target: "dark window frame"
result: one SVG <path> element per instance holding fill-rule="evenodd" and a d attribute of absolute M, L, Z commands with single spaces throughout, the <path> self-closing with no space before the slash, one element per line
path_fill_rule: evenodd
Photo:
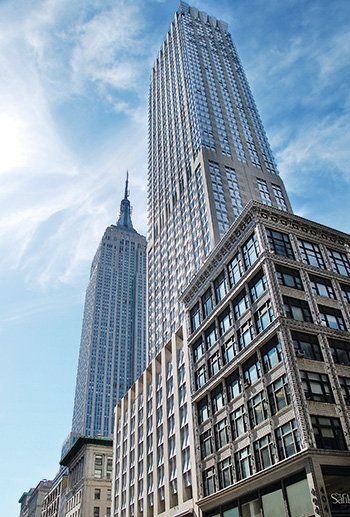
<path fill-rule="evenodd" d="M 309 304 L 307 301 L 285 296 L 283 296 L 283 300 L 285 312 L 287 317 L 296 321 L 313 322 L 313 320 Z M 301 311 L 302 319 L 294 317 L 298 312 L 299 309 Z M 292 310 L 295 309 L 295 311 Z"/>
<path fill-rule="evenodd" d="M 300 376 L 305 396 L 307 400 L 311 400 L 317 402 L 334 403 L 334 398 L 330 382 L 328 375 L 323 373 L 317 372 L 312 372 L 305 370 L 300 370 Z"/>
<path fill-rule="evenodd" d="M 339 330 L 347 330 L 344 318 L 341 310 L 326 306 L 318 305 L 318 309 L 320 314 L 321 321 L 321 325 L 325 326 L 332 329 Z M 336 323 L 337 324 L 332 324 L 332 321 Z"/>
<path fill-rule="evenodd" d="M 285 373 L 267 386 L 267 390 L 271 414 L 274 415 L 286 407 L 291 403 L 291 396 L 287 376 Z"/>
<path fill-rule="evenodd" d="M 346 276 L 350 276 L 350 263 L 346 253 L 336 250 L 330 249 L 328 248 L 327 250 L 332 267 L 333 271 L 341 275 Z"/>
<path fill-rule="evenodd" d="M 326 269 L 324 259 L 320 248 L 318 244 L 310 241 L 302 240 L 304 239 L 299 239 L 299 246 L 300 252 L 303 262 L 309 265 L 317 267 L 322 269 Z"/>
<path fill-rule="evenodd" d="M 281 461 L 295 454 L 300 451 L 300 440 L 296 421 L 297 420 L 293 419 L 281 426 L 276 429 L 275 432 L 277 444 L 278 456 Z M 285 438 L 292 436 L 293 444 L 288 440 Z M 292 445 L 294 450 L 291 452 L 288 448 Z"/>
<path fill-rule="evenodd" d="M 295 257 L 291 243 L 289 235 L 279 231 L 268 228 L 266 228 L 269 246 L 270 250 L 272 250 L 277 256 L 281 256 L 295 260 Z"/>
<path fill-rule="evenodd" d="M 327 298 L 335 300 L 336 298 L 335 292 L 331 281 L 328 279 L 309 274 L 309 278 L 311 286 L 312 291 L 315 295 L 320 296 L 327 297 Z"/>
<path fill-rule="evenodd" d="M 284 266 L 278 265 L 280 264 L 275 264 L 276 275 L 279 284 L 289 288 L 300 290 L 305 290 L 301 278 L 299 269 L 295 269 Z M 293 281 L 289 281 L 290 278 Z"/>
<path fill-rule="evenodd" d="M 292 337 L 293 345 L 297 355 L 307 359 L 319 361 L 324 361 L 322 352 L 317 335 L 295 331 L 291 332 Z"/>
<path fill-rule="evenodd" d="M 226 276 L 224 271 L 222 271 L 216 278 L 214 281 L 214 287 L 215 299 L 217 304 L 225 297 L 228 291 L 227 286 Z"/>
<path fill-rule="evenodd" d="M 276 335 L 275 337 L 268 341 L 260 350 L 262 361 L 264 373 L 266 373 L 272 369 L 276 366 L 281 363 L 282 359 L 282 354 L 281 345 Z M 275 357 L 278 359 L 271 359 Z"/>
<path fill-rule="evenodd" d="M 311 421 L 312 426 L 317 448 L 329 450 L 347 450 L 347 448 L 341 423 L 339 418 L 317 415 L 310 415 Z M 322 432 L 324 429 L 326 432 L 326 437 Z M 330 436 L 330 433 L 333 433 L 333 437 Z M 328 420 L 328 423 L 325 422 Z"/>
<path fill-rule="evenodd" d="M 260 254 L 260 249 L 259 245 L 258 240 L 254 231 L 252 234 L 245 242 L 242 246 L 242 250 L 243 262 L 246 270 L 254 264 L 258 258 Z"/>
<path fill-rule="evenodd" d="M 259 471 L 263 470 L 271 466 L 275 463 L 274 450 L 272 440 L 272 436 L 270 432 L 268 434 L 253 442 L 253 447 L 256 466 L 256 470 Z M 265 458 L 265 454 L 266 450 L 268 455 L 269 460 L 266 465 Z"/>

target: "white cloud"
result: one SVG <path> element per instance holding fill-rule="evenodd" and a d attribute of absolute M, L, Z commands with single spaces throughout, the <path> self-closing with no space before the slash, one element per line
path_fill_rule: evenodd
<path fill-rule="evenodd" d="M 77 154 L 65 130 L 53 112 L 59 108 L 58 100 L 67 100 L 72 94 L 72 84 L 64 82 L 72 71 L 63 69 L 58 48 L 58 63 L 51 60 L 55 44 L 68 44 L 68 55 L 75 56 L 75 76 L 79 75 L 84 89 L 84 81 L 97 82 L 99 87 L 109 86 L 134 89 L 133 79 L 138 73 L 128 68 L 122 69 L 122 61 L 110 70 L 109 66 L 132 42 L 139 29 L 135 8 L 120 2 L 112 10 L 105 2 L 101 14 L 91 17 L 89 22 L 82 22 L 76 14 L 83 3 L 77 2 L 73 9 L 67 1 L 48 1 L 41 5 L 34 3 L 25 12 L 14 14 L 0 7 L 0 29 L 4 29 L 0 38 L 0 75 L 7 80 L 0 83 L 0 135 L 2 146 L 0 157 L 0 171 L 2 176 L 0 224 L 0 237 L 2 244 L 0 263 L 3 269 L 14 268 L 23 272 L 29 282 L 36 282 L 43 287 L 62 282 L 71 282 L 91 259 L 105 227 L 116 219 L 126 168 L 131 172 L 132 201 L 138 209 L 133 216 L 137 229 L 145 229 L 144 199 L 146 164 L 146 118 L 140 124 L 139 107 L 131 108 L 128 102 L 106 93 L 106 101 L 112 98 L 117 110 L 127 112 L 133 117 L 122 129 L 115 128 L 110 133 L 108 141 L 81 155 Z M 60 32 L 69 13 L 74 28 L 65 33 Z M 135 30 L 129 33 L 131 19 L 136 20 Z M 113 26 L 120 23 L 118 35 L 114 37 Z M 89 8 L 93 10 L 94 2 L 89 2 Z M 13 21 L 11 32 L 7 26 Z"/>

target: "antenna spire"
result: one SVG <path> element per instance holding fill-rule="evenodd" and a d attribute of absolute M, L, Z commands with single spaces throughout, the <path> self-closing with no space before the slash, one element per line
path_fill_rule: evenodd
<path fill-rule="evenodd" d="M 124 199 L 128 199 L 129 193 L 128 187 L 129 179 L 128 169 L 126 173 L 126 177 L 125 190 Z"/>

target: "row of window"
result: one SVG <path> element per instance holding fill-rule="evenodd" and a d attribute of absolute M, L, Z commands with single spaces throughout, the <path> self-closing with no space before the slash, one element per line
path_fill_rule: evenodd
<path fill-rule="evenodd" d="M 229 418 L 230 424 L 226 417 L 214 424 L 213 431 L 211 428 L 204 431 L 200 436 L 200 441 L 201 455 L 203 459 L 212 453 L 230 443 L 247 432 L 248 428 L 247 421 L 247 412 L 249 416 L 250 430 L 269 417 L 264 391 L 261 391 L 249 399 L 247 403 L 248 412 L 243 404 L 230 413 Z M 279 378 L 267 387 L 268 398 L 269 402 L 271 415 L 275 414 L 280 410 L 287 406 L 290 402 L 289 386 L 285 375 Z M 208 407 L 202 402 L 198 410 L 199 419 L 206 418 L 209 412 Z M 213 399 L 212 403 L 213 411 L 217 402 Z M 203 414 L 206 410 L 207 414 Z"/>
<path fill-rule="evenodd" d="M 260 253 L 259 246 L 255 234 L 252 234 L 228 264 L 226 269 L 220 273 L 213 283 L 202 296 L 200 301 L 191 309 L 190 314 L 191 331 L 193 332 L 200 326 L 201 322 L 211 314 L 215 307 L 224 297 L 230 288 L 237 284 L 243 274 L 256 260 Z M 277 255 L 296 260 L 289 235 L 282 232 L 267 228 L 267 234 L 270 248 Z M 326 269 L 326 264 L 319 244 L 299 239 L 299 246 L 302 259 L 306 264 Z M 327 249 L 328 257 L 335 272 L 345 276 L 350 276 L 350 263 L 346 254 L 332 249 Z M 285 285 L 302 290 L 302 283 L 299 274 L 280 266 L 276 266 L 278 278 Z M 319 277 L 309 276 L 315 294 L 335 299 L 335 294 L 330 281 Z M 349 303 L 350 300 L 350 286 L 341 285 L 344 297 Z M 251 294 L 252 300 L 255 295 Z"/>
<path fill-rule="evenodd" d="M 295 419 L 292 420 L 274 430 L 274 435 L 277 447 L 277 458 L 274 452 L 272 434 L 270 433 L 252 443 L 252 447 L 248 446 L 235 453 L 234 457 L 235 469 L 231 463 L 231 456 L 225 459 L 217 464 L 217 471 L 218 475 L 216 477 L 215 466 L 210 467 L 203 472 L 203 482 L 205 495 L 209 495 L 234 483 L 234 473 L 237 480 L 245 479 L 253 474 L 252 449 L 254 454 L 255 464 L 255 470 L 258 471 L 265 469 L 277 462 L 285 459 L 295 454 L 300 451 L 300 440 Z M 347 448 L 339 418 L 328 417 L 316 415 L 311 415 L 311 422 L 317 448 L 332 450 L 346 450 Z M 219 482 L 219 486 L 215 486 L 217 478 Z"/>
<path fill-rule="evenodd" d="M 303 300 L 285 296 L 283 296 L 284 308 L 287 317 L 298 321 L 313 322 L 313 320 L 308 302 Z M 341 311 L 332 307 L 318 305 L 319 314 L 322 325 L 332 329 L 344 331 L 346 327 L 343 315 Z"/>
<path fill-rule="evenodd" d="M 195 388 L 199 389 L 204 386 L 208 379 L 217 373 L 220 369 L 222 364 L 232 360 L 235 354 L 237 349 L 233 338 L 223 344 L 220 350 L 211 355 L 208 359 L 207 363 L 196 369 L 194 378 L 195 382 Z M 263 372 L 265 373 L 279 363 L 282 359 L 281 350 L 281 346 L 276 336 L 260 349 Z M 261 375 L 261 365 L 255 353 L 251 358 L 242 365 L 242 372 L 245 386 L 254 383 Z M 239 370 L 238 369 L 226 379 L 226 385 L 231 386 L 234 378 L 236 386 L 241 386 Z M 198 351 L 194 352 L 198 355 Z"/>
<path fill-rule="evenodd" d="M 283 256 L 295 260 L 295 255 L 291 243 L 289 235 L 282 232 L 267 228 L 267 235 L 270 249 L 273 250 L 276 255 Z M 326 265 L 324 257 L 319 244 L 299 239 L 298 239 L 300 254 L 303 262 L 309 265 L 324 269 L 326 269 Z M 328 258 L 330 261 L 333 271 L 341 275 L 350 276 L 350 263 L 346 254 L 339 251 L 327 248 Z"/>
<path fill-rule="evenodd" d="M 313 514 L 313 505 L 311 501 L 309 487 L 307 481 L 305 472 L 302 472 L 290 478 L 285 479 L 280 482 L 264 487 L 258 491 L 226 505 L 221 508 L 217 507 L 212 511 L 205 514 L 205 517 L 249 517 L 258 516 L 299 517 L 302 515 L 309 515 Z"/>
<path fill-rule="evenodd" d="M 278 281 L 281 285 L 295 289 L 304 291 L 304 287 L 301 278 L 299 270 L 275 264 L 275 267 Z M 314 275 L 308 274 L 313 294 L 317 296 L 327 297 L 334 300 L 337 299 L 335 291 L 331 280 Z M 340 283 L 340 287 L 343 298 L 347 303 L 350 303 L 350 285 Z"/>
<path fill-rule="evenodd" d="M 227 267 L 227 278 L 225 270 L 214 280 L 213 287 L 209 287 L 206 292 L 202 295 L 201 300 L 191 309 L 190 313 L 191 331 L 194 332 L 200 326 L 201 322 L 211 314 L 214 309 L 215 305 L 221 301 L 227 293 L 229 288 L 235 286 L 243 274 L 244 270 L 249 268 L 256 260 L 261 252 L 255 235 L 254 233 L 244 244 L 241 249 L 230 262 Z"/>

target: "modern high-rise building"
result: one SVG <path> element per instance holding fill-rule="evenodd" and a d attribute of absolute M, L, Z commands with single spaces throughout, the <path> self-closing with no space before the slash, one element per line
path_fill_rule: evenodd
<path fill-rule="evenodd" d="M 153 356 L 169 338 L 171 333 L 177 329 L 183 318 L 183 307 L 178 303 L 179 295 L 206 257 L 237 217 L 246 203 L 253 199 L 291 212 L 291 207 L 282 181 L 278 173 L 259 115 L 240 61 L 228 30 L 227 24 L 181 2 L 152 70 L 149 103 L 149 165 L 148 190 L 149 266 L 149 357 Z"/>
<path fill-rule="evenodd" d="M 72 428 L 72 435 L 95 436 L 111 436 L 113 429 L 113 411 L 117 402 L 145 368 L 146 347 L 146 238 L 135 231 L 131 219 L 131 209 L 128 197 L 128 180 L 127 178 L 124 198 L 121 202 L 119 219 L 116 225 L 111 225 L 106 229 L 92 263 L 89 282 L 86 294 L 76 386 Z"/>
<path fill-rule="evenodd" d="M 181 2 L 152 72 L 150 99 L 149 214 L 149 365 L 116 406 L 114 432 L 113 517 L 316 517 L 340 517 L 350 514 L 350 311 L 350 236 L 294 215 L 277 171 L 249 88 L 226 24 Z"/>

